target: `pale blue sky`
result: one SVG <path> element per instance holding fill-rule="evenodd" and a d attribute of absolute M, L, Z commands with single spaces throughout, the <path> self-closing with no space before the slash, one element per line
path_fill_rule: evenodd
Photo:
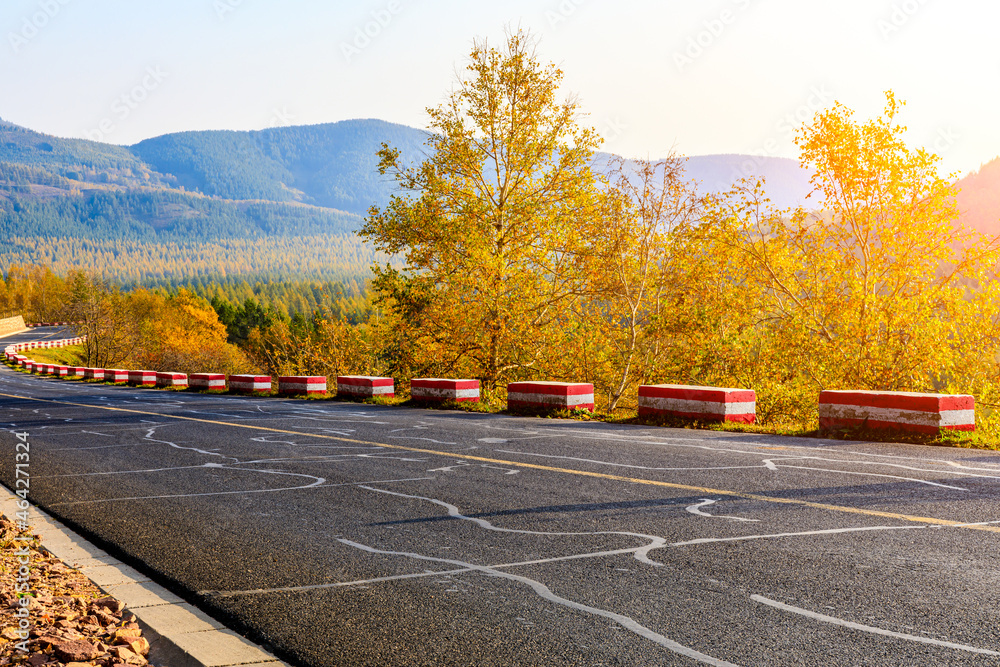
<path fill-rule="evenodd" d="M 0 8 L 0 118 L 59 136 L 86 137 L 127 144 L 168 132 L 195 129 L 255 129 L 278 124 L 304 124 L 373 117 L 425 127 L 425 108 L 443 100 L 476 37 L 501 38 L 505 24 L 521 25 L 540 37 L 540 54 L 565 70 L 565 91 L 577 94 L 592 123 L 606 138 L 605 149 L 635 157 L 659 157 L 673 148 L 684 154 L 751 153 L 796 157 L 791 128 L 818 108 L 839 100 L 866 118 L 880 112 L 886 87 L 909 102 L 904 116 L 912 142 L 942 154 L 945 171 L 969 171 L 1000 154 L 1000 5 L 991 2 L 922 0 L 716 0 L 697 2 L 626 0 L 518 0 L 471 3 L 452 0 L 281 0 L 6 0 Z"/>

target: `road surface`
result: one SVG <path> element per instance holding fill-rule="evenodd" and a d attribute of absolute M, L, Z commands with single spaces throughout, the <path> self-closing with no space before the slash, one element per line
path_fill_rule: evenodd
<path fill-rule="evenodd" d="M 0 368 L 0 479 L 13 487 L 15 431 L 29 434 L 32 500 L 211 614 L 298 665 L 1000 665 L 1000 453 L 898 444 L 859 443 L 383 407 L 342 402 L 247 398 L 115 387 L 30 376 Z M 25 339 L 57 334 L 47 330 L 19 336 Z"/>

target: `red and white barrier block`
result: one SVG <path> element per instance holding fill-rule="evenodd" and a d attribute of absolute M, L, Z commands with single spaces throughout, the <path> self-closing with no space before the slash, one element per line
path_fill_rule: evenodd
<path fill-rule="evenodd" d="M 593 385 L 589 383 L 536 382 L 516 382 L 508 384 L 508 409 L 535 410 L 584 409 L 593 411 L 595 406 Z"/>
<path fill-rule="evenodd" d="M 324 376 L 279 376 L 278 381 L 278 395 L 322 395 L 327 393 L 327 378 Z"/>
<path fill-rule="evenodd" d="M 190 387 L 195 389 L 210 390 L 226 390 L 226 376 L 223 374 L 201 373 L 190 374 Z"/>
<path fill-rule="evenodd" d="M 337 395 L 359 398 L 367 398 L 380 397 L 391 398 L 395 396 L 393 378 L 370 376 L 337 376 Z"/>
<path fill-rule="evenodd" d="M 83 375 L 84 379 L 104 380 L 105 373 L 105 369 L 93 368 L 83 368 Z"/>
<path fill-rule="evenodd" d="M 240 393 L 271 392 L 271 376 L 247 375 L 229 375 L 229 387 L 231 391 Z"/>
<path fill-rule="evenodd" d="M 119 383 L 128 383 L 130 380 L 130 371 L 122 369 L 104 369 L 104 379 L 106 382 Z"/>
<path fill-rule="evenodd" d="M 156 378 L 156 386 L 160 388 L 169 388 L 184 389 L 188 387 L 188 374 L 171 372 L 157 372 L 155 376 Z"/>
<path fill-rule="evenodd" d="M 819 400 L 819 421 L 821 430 L 831 430 L 841 428 L 859 428 L 886 429 L 935 434 L 945 430 L 975 431 L 975 400 L 973 396 L 924 393 L 834 390 L 823 390 Z"/>
<path fill-rule="evenodd" d="M 459 402 L 478 402 L 480 398 L 480 381 L 472 379 L 415 378 L 411 380 L 411 397 L 414 401 L 441 402 L 448 400 Z"/>
<path fill-rule="evenodd" d="M 746 389 L 664 384 L 662 385 L 643 385 L 638 388 L 638 417 L 672 417 L 710 421 L 746 423 L 751 424 L 755 422 L 755 413 L 756 399 L 755 391 Z"/>
<path fill-rule="evenodd" d="M 127 380 L 130 385 L 141 386 L 156 386 L 157 382 L 157 374 L 155 371 L 143 370 L 129 370 Z"/>
<path fill-rule="evenodd" d="M 53 373 L 59 377 L 66 377 L 70 375 L 70 368 L 66 366 L 56 366 Z"/>

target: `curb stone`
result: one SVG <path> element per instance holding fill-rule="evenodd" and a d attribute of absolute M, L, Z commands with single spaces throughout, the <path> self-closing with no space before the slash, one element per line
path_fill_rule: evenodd
<path fill-rule="evenodd" d="M 129 566 L 91 544 L 32 504 L 30 524 L 34 533 L 40 536 L 42 548 L 61 560 L 68 566 L 79 570 L 101 590 L 121 601 L 131 614 L 135 615 L 150 646 L 149 661 L 174 667 L 289 667 L 286 663 L 226 627 Z M 12 518 L 20 498 L 0 484 L 0 512 Z"/>

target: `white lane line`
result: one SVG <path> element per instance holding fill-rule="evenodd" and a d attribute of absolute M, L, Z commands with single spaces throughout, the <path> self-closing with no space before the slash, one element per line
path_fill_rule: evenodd
<path fill-rule="evenodd" d="M 506 579 L 527 585 L 540 597 L 552 603 L 585 613 L 609 619 L 617 623 L 626 629 L 671 651 L 702 663 L 718 667 L 738 667 L 733 663 L 723 661 L 682 645 L 640 624 L 632 618 L 606 610 L 590 606 L 563 598 L 552 592 L 545 584 L 533 579 L 457 560 L 436 558 L 414 553 L 383 550 L 347 540 L 338 538 L 339 542 L 363 551 L 378 555 L 397 556 L 420 560 L 445 563 L 477 571 L 490 576 Z"/>
<path fill-rule="evenodd" d="M 699 509 L 715 503 L 718 501 L 711 499 L 701 499 L 703 500 L 699 503 L 689 506 L 685 508 L 687 512 L 695 515 L 712 518 L 717 518 L 747 522 L 757 522 L 760 520 L 727 515 L 713 515 L 705 512 Z"/>
<path fill-rule="evenodd" d="M 637 465 L 616 463 L 612 462 L 567 456 L 542 454 L 540 453 L 497 449 L 497 453 L 504 453 L 555 459 L 561 459 L 617 467 L 655 471 L 697 471 L 751 469 L 760 468 L 760 465 L 742 466 L 706 467 L 689 468 L 665 467 L 652 467 Z"/>
<path fill-rule="evenodd" d="M 366 486 L 360 487 L 375 492 L 415 500 L 419 500 L 435 504 L 446 509 L 451 517 L 472 522 L 487 530 L 509 533 L 542 536 L 598 536 L 609 535 L 633 537 L 649 540 L 649 544 L 631 550 L 637 560 L 654 567 L 662 567 L 662 564 L 650 560 L 648 556 L 650 551 L 666 546 L 666 541 L 663 537 L 624 531 L 571 532 L 551 532 L 504 528 L 496 526 L 485 519 L 463 515 L 456 506 L 441 500 L 397 492 Z"/>
<path fill-rule="evenodd" d="M 976 647 L 919 636 L 905 634 L 865 625 L 821 614 L 775 601 L 758 595 L 750 595 L 751 600 L 778 609 L 820 621 L 865 632 L 926 644 L 975 653 L 994 656 L 1000 656 L 1000 652 Z"/>
<path fill-rule="evenodd" d="M 804 536 L 837 534 L 857 532 L 925 529 L 929 526 L 873 526 L 867 527 L 819 530 L 789 533 L 767 534 L 719 538 L 701 538 L 688 541 L 672 543 L 667 546 L 679 547 L 715 543 L 751 540 Z"/>

